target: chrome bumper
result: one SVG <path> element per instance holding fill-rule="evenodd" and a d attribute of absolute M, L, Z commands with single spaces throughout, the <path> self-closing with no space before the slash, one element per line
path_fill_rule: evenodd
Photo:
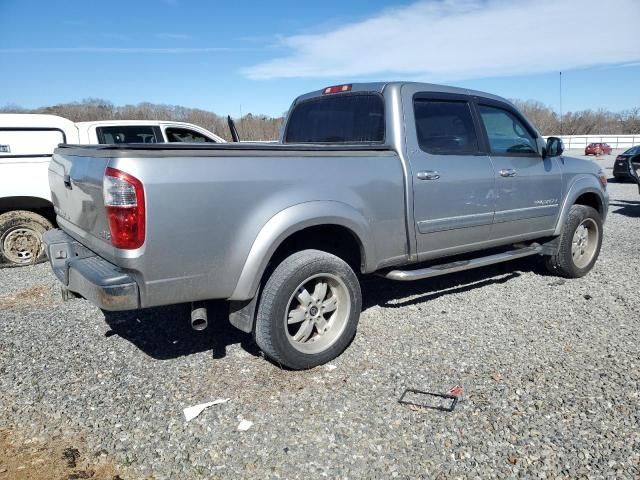
<path fill-rule="evenodd" d="M 102 309 L 111 311 L 132 310 L 139 308 L 139 296 L 138 285 L 131 276 L 97 255 L 59 229 L 53 229 L 43 234 L 43 239 L 50 264 L 54 273 L 65 289 L 80 295 Z"/>

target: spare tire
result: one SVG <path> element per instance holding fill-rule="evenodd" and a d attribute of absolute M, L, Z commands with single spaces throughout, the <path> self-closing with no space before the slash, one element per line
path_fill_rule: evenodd
<path fill-rule="evenodd" d="M 42 234 L 53 227 L 51 222 L 41 215 L 30 211 L 18 210 L 0 214 L 0 264 L 18 266 L 38 263 L 46 258 Z"/>

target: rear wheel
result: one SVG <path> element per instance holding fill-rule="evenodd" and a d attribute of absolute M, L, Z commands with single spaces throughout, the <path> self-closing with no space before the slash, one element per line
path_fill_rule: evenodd
<path fill-rule="evenodd" d="M 592 207 L 581 205 L 573 205 L 569 213 L 561 234 L 558 252 L 554 255 L 546 257 L 545 262 L 547 269 L 552 273 L 569 278 L 578 278 L 584 276 L 591 270 L 597 259 L 600 251 L 602 240 L 602 221 L 598 212 Z"/>
<path fill-rule="evenodd" d="M 17 210 L 0 214 L 0 263 L 7 263 L 16 266 L 37 263 L 45 258 L 44 246 L 42 240 L 43 233 L 53 227 L 50 221 L 38 214 L 28 211 Z"/>
<path fill-rule="evenodd" d="M 269 277 L 262 292 L 256 320 L 255 337 L 258 345 L 266 355 L 281 365 L 294 369 L 311 368 L 329 361 L 341 354 L 355 335 L 361 308 L 361 294 L 358 279 L 348 264 L 338 257 L 318 250 L 305 250 L 293 254 L 282 261 Z"/>

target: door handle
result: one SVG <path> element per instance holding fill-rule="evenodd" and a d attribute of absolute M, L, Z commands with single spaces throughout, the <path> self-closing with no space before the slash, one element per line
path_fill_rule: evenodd
<path fill-rule="evenodd" d="M 417 172 L 416 177 L 421 180 L 436 180 L 440 178 L 440 174 L 436 171 L 429 170 L 427 171 L 423 171 Z"/>
<path fill-rule="evenodd" d="M 512 177 L 516 176 L 516 172 L 517 173 L 515 169 L 503 169 L 499 171 L 499 174 L 503 177 Z"/>
<path fill-rule="evenodd" d="M 67 189 L 72 189 L 72 187 L 70 175 L 64 175 L 63 180 L 64 184 Z"/>

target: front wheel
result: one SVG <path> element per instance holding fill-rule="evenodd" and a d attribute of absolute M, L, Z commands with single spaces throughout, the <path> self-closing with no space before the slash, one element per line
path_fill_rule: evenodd
<path fill-rule="evenodd" d="M 29 211 L 15 210 L 0 215 L 0 263 L 6 263 L 17 266 L 37 263 L 45 258 L 44 246 L 42 240 L 43 233 L 53 227 L 50 221 L 38 214 Z"/>
<path fill-rule="evenodd" d="M 337 256 L 317 250 L 305 250 L 293 254 L 281 262 L 269 277 L 262 292 L 256 320 L 255 341 L 265 354 L 277 363 L 292 369 L 312 368 L 332 360 L 344 351 L 355 335 L 361 309 L 361 293 L 358 279 L 349 265 Z"/>
<path fill-rule="evenodd" d="M 568 278 L 578 278 L 584 276 L 591 270 L 597 259 L 601 248 L 602 240 L 602 221 L 600 215 L 594 208 L 583 205 L 573 205 L 568 215 L 560 237 L 560 245 L 556 254 L 546 257 L 545 262 L 546 267 L 551 273 Z"/>

